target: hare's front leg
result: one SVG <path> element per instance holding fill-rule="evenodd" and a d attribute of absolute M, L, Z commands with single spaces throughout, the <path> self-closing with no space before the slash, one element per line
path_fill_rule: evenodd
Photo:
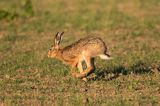
<path fill-rule="evenodd" d="M 70 63 L 71 67 L 71 72 L 72 76 L 75 76 L 76 74 L 76 72 L 75 74 L 78 62 L 77 61 L 73 61 Z"/>
<path fill-rule="evenodd" d="M 79 76 L 84 73 L 82 72 L 84 71 L 83 68 L 82 61 L 79 61 L 78 64 L 78 66 L 77 66 L 80 72 L 80 75 L 78 72 L 77 76 Z M 82 80 L 86 82 L 87 82 L 87 78 L 85 77 L 83 77 Z"/>
<path fill-rule="evenodd" d="M 72 65 L 72 70 L 71 68 L 72 72 L 72 75 L 75 77 L 79 76 L 81 72 L 82 74 L 83 72 L 82 61 L 77 61 L 79 62 L 75 64 L 77 65 Z M 77 74 L 76 69 L 77 67 L 80 73 L 78 73 Z"/>
<path fill-rule="evenodd" d="M 78 64 L 78 66 L 77 66 L 79 70 L 80 73 L 83 73 L 83 70 L 82 61 L 79 61 Z"/>
<path fill-rule="evenodd" d="M 90 57 L 86 57 L 85 60 L 87 67 L 85 70 L 86 71 L 83 71 L 79 74 L 76 75 L 77 78 L 81 78 L 85 77 L 90 73 L 92 73 L 90 72 L 94 69 L 94 65 L 92 65 L 92 62 Z"/>

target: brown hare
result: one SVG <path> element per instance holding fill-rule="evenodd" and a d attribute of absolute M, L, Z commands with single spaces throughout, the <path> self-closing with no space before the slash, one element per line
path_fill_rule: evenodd
<path fill-rule="evenodd" d="M 79 78 L 84 78 L 94 70 L 94 65 L 92 61 L 91 61 L 94 57 L 98 56 L 102 59 L 107 59 L 105 60 L 112 59 L 107 53 L 107 48 L 104 42 L 101 38 L 97 37 L 88 37 L 81 39 L 74 43 L 66 47 L 62 48 L 59 45 L 62 39 L 62 34 L 63 36 L 64 32 L 60 33 L 58 32 L 55 36 L 54 40 L 54 44 L 51 48 L 48 53 L 48 57 L 52 58 L 56 58 L 62 61 L 66 64 L 70 65 L 72 69 L 71 69 L 72 71 L 77 68 L 78 68 L 80 73 L 75 73 L 77 72 L 72 73 L 73 76 Z M 82 65 L 82 61 L 85 61 L 86 65 L 87 68 L 84 71 Z"/>

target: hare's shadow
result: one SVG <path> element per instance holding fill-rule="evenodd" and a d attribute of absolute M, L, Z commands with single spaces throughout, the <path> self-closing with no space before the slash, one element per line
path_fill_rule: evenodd
<path fill-rule="evenodd" d="M 106 68 L 102 69 L 97 72 L 94 70 L 95 72 L 94 71 L 95 76 L 88 79 L 91 80 L 98 80 L 109 81 L 117 78 L 121 75 L 127 75 L 132 73 L 135 74 L 141 74 L 150 73 L 154 73 L 150 70 L 153 68 L 156 68 L 154 67 L 149 66 L 142 61 L 137 61 L 139 62 L 135 63 L 128 67 L 127 68 L 122 65 L 117 66 L 112 68 Z M 157 68 L 160 72 L 159 68 L 160 67 Z"/>
<path fill-rule="evenodd" d="M 91 74 L 95 74 L 94 77 L 89 77 L 89 80 L 98 80 L 109 81 L 117 78 L 121 75 L 119 74 L 127 75 L 124 67 L 122 66 L 118 66 L 120 67 L 117 67 L 113 69 L 107 69 L 109 68 L 98 70 L 98 72 L 91 73 Z M 94 71 L 96 71 L 95 69 Z"/>

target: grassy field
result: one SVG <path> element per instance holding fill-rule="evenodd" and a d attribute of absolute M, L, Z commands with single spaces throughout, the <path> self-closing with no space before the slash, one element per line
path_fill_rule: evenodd
<path fill-rule="evenodd" d="M 0 105 L 8 106 L 13 105 L 30 105 L 34 106 L 41 105 L 58 105 L 75 106 L 79 105 L 94 106 L 98 105 L 109 106 L 132 106 L 130 105 L 139 106 L 156 106 L 160 105 L 160 0 L 67 0 L 30 0 L 5 0 L 0 0 L 0 79 Z M 87 83 L 75 78 L 71 77 L 69 67 L 54 59 L 47 58 L 47 54 L 48 50 L 53 43 L 54 35 L 59 31 L 65 31 L 62 46 L 66 46 L 83 37 L 94 35 L 103 38 L 108 46 L 110 54 L 114 57 L 114 60 L 108 61 L 101 60 L 98 58 L 95 59 L 96 68 L 95 73 L 91 74 L 90 79 Z"/>

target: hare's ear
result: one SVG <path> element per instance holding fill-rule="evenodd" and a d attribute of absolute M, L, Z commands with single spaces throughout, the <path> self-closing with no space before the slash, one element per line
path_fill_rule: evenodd
<path fill-rule="evenodd" d="M 60 33 L 58 32 L 55 36 L 55 40 L 54 38 L 55 41 L 55 45 L 59 45 L 62 40 L 62 35 L 63 37 L 64 32 Z"/>

